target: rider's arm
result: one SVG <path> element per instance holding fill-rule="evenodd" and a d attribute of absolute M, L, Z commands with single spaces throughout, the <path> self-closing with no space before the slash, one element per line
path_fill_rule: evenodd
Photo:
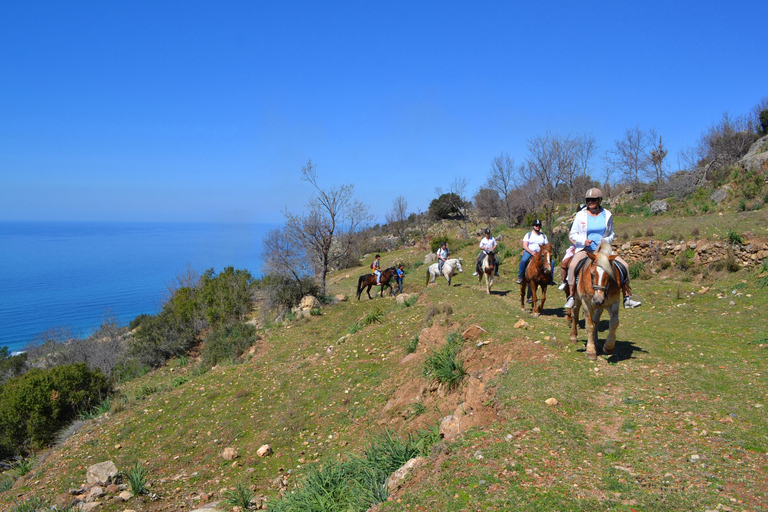
<path fill-rule="evenodd" d="M 529 242 L 527 241 L 523 241 L 523 247 L 524 251 L 529 253 L 533 254 L 529 249 Z"/>
<path fill-rule="evenodd" d="M 606 229 L 603 238 L 608 244 L 612 243 L 615 237 L 615 233 L 613 227 L 613 221 L 612 216 L 610 212 L 606 210 Z"/>
<path fill-rule="evenodd" d="M 584 209 L 576 214 L 569 234 L 569 238 L 574 244 L 578 248 L 583 248 L 585 244 L 587 236 L 586 237 L 586 232 L 581 232 L 580 226 L 585 216 L 581 215 Z"/>

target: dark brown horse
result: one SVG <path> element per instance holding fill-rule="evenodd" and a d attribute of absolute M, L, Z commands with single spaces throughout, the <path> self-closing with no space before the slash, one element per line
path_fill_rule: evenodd
<path fill-rule="evenodd" d="M 372 287 L 377 285 L 375 274 L 363 274 L 359 279 L 357 289 L 357 299 L 360 300 L 363 289 L 367 287 L 366 292 L 371 300 L 370 290 Z M 382 271 L 380 277 L 380 284 L 381 288 L 380 293 L 380 297 L 383 296 L 383 291 L 385 287 L 388 287 L 392 296 L 393 292 L 393 289 L 389 281 L 396 275 L 396 267 L 391 267 Z"/>
<path fill-rule="evenodd" d="M 551 244 L 545 244 L 540 246 L 539 251 L 533 255 L 526 268 L 520 287 L 521 305 L 521 309 L 525 310 L 525 296 L 529 285 L 532 293 L 532 312 L 536 317 L 542 312 L 544 304 L 546 300 L 546 293 L 547 287 L 551 281 L 551 271 L 552 251 Z M 537 290 L 540 285 L 542 294 L 541 301 L 537 310 Z"/>
<path fill-rule="evenodd" d="M 588 259 L 578 272 L 575 301 L 572 313 L 570 340 L 577 341 L 578 323 L 580 308 L 584 307 L 585 326 L 587 333 L 587 344 L 586 353 L 588 358 L 594 361 L 597 357 L 596 344 L 598 340 L 598 328 L 601 315 L 604 309 L 610 313 L 609 330 L 603 349 L 604 354 L 613 354 L 616 338 L 616 330 L 619 324 L 619 310 L 621 303 L 621 295 L 622 278 L 617 266 L 610 244 L 603 241 L 596 252 L 588 254 Z"/>

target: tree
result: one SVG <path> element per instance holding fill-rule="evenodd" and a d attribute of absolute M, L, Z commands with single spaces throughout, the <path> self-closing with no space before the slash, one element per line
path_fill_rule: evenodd
<path fill-rule="evenodd" d="M 262 240 L 264 259 L 262 268 L 266 275 L 277 275 L 290 279 L 298 289 L 300 299 L 305 293 L 303 284 L 308 276 L 312 276 L 313 270 L 310 259 L 304 247 L 297 238 L 289 236 L 285 228 L 276 228 L 268 232 Z"/>
<path fill-rule="evenodd" d="M 572 166 L 565 171 L 563 179 L 568 187 L 569 193 L 569 212 L 574 210 L 574 191 L 579 190 L 583 182 L 591 181 L 588 172 L 591 162 L 597 150 L 597 144 L 595 138 L 591 135 L 577 135 L 570 144 L 573 153 Z"/>
<path fill-rule="evenodd" d="M 411 215 L 408 219 L 412 219 L 416 226 L 419 230 L 422 239 L 422 243 L 425 249 L 427 246 L 427 237 L 430 225 L 430 216 L 427 212 L 423 212 L 419 209 L 417 209 L 416 213 Z"/>
<path fill-rule="evenodd" d="M 407 225 L 407 200 L 402 196 L 398 196 L 393 202 L 392 209 L 386 213 L 386 219 L 389 226 L 393 233 L 400 238 L 401 244 L 404 249 L 405 245 L 405 236 Z"/>
<path fill-rule="evenodd" d="M 562 147 L 558 137 L 545 133 L 527 141 L 528 155 L 522 177 L 534 188 L 538 206 L 543 210 L 546 221 L 547 230 L 551 238 L 552 228 L 552 220 L 556 203 L 558 186 L 562 183 L 562 174 L 559 167 L 563 158 L 560 154 Z"/>
<path fill-rule="evenodd" d="M 305 213 L 301 214 L 285 213 L 286 220 L 285 229 L 286 235 L 295 239 L 302 245 L 313 267 L 315 276 L 319 279 L 322 294 L 326 294 L 326 277 L 332 266 L 341 261 L 350 253 L 354 240 L 354 236 L 371 218 L 367 206 L 354 198 L 354 185 L 346 184 L 325 189 L 320 187 L 316 169 L 310 159 L 302 169 L 302 180 L 312 185 L 316 193 L 308 202 Z"/>
<path fill-rule="evenodd" d="M 451 197 L 455 200 L 454 207 L 459 213 L 459 219 L 461 223 L 463 235 L 466 240 L 468 237 L 468 224 L 469 210 L 471 206 L 471 202 L 465 197 L 466 190 L 468 183 L 466 179 L 456 177 L 450 185 L 450 189 Z"/>
<path fill-rule="evenodd" d="M 502 207 L 503 202 L 501 199 L 497 190 L 489 188 L 480 188 L 476 193 L 474 197 L 474 204 L 477 211 L 480 216 L 487 221 L 488 228 L 491 228 L 491 218 L 497 216 Z"/>
<path fill-rule="evenodd" d="M 606 163 L 611 166 L 622 174 L 626 183 L 630 185 L 635 185 L 640 183 L 640 177 L 646 174 L 651 162 L 650 155 L 648 150 L 650 142 L 648 135 L 637 127 L 627 129 L 622 138 L 615 140 L 614 147 L 606 152 L 605 159 Z"/>
<path fill-rule="evenodd" d="M 437 220 L 458 218 L 460 211 L 456 205 L 460 203 L 461 199 L 460 197 L 452 193 L 443 193 L 438 188 L 437 192 L 439 196 L 431 201 L 428 210 L 428 215 Z"/>
<path fill-rule="evenodd" d="M 650 155 L 651 163 L 649 177 L 659 185 L 666 179 L 666 173 L 664 160 L 668 153 L 668 150 L 663 145 L 662 138 L 655 130 L 651 130 L 649 134 L 651 148 Z"/>
<path fill-rule="evenodd" d="M 503 215 L 508 224 L 513 224 L 515 221 L 516 207 L 511 195 L 515 187 L 515 177 L 519 170 L 516 166 L 514 160 L 506 153 L 500 153 L 502 154 L 492 160 L 490 172 L 485 188 L 495 190 L 500 198 Z"/>

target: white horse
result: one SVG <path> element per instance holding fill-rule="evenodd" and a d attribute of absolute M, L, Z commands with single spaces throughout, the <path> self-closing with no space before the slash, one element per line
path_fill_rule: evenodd
<path fill-rule="evenodd" d="M 494 252 L 490 251 L 482 257 L 478 270 L 478 276 L 479 279 L 478 284 L 482 279 L 484 275 L 485 277 L 487 294 L 490 294 L 493 284 L 495 271 L 497 260 Z"/>
<path fill-rule="evenodd" d="M 461 259 L 452 258 L 454 259 L 447 259 L 443 265 L 442 274 L 447 280 L 448 284 L 450 286 L 452 277 L 458 273 L 462 273 L 463 269 L 461 263 Z M 434 263 L 427 268 L 427 279 L 426 284 L 434 283 L 436 278 L 440 273 L 438 269 L 438 263 Z"/>

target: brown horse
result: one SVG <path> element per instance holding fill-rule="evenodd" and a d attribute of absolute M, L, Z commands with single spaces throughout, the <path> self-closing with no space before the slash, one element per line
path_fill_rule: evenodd
<path fill-rule="evenodd" d="M 357 299 L 360 300 L 363 289 L 367 287 L 366 292 L 371 300 L 370 290 L 372 287 L 377 285 L 375 274 L 364 274 L 358 279 L 357 295 Z M 380 277 L 380 297 L 383 296 L 383 291 L 386 286 L 390 289 L 390 295 L 394 294 L 394 291 L 389 281 L 396 275 L 396 267 L 391 267 L 382 271 Z"/>
<path fill-rule="evenodd" d="M 619 310 L 621 303 L 621 273 L 617 268 L 614 260 L 617 256 L 612 254 L 611 245 L 603 241 L 596 252 L 588 254 L 589 260 L 584 260 L 584 264 L 577 274 L 577 284 L 575 288 L 575 305 L 573 309 L 572 316 L 570 340 L 576 342 L 580 307 L 584 307 L 585 326 L 587 333 L 587 357 L 594 361 L 597 357 L 596 344 L 598 340 L 598 333 L 599 323 L 603 310 L 608 310 L 610 315 L 609 330 L 603 349 L 604 354 L 613 354 L 616 338 L 616 330 L 619 324 Z"/>
<path fill-rule="evenodd" d="M 551 272 L 552 250 L 551 244 L 545 244 L 540 246 L 539 251 L 533 255 L 526 268 L 520 287 L 521 309 L 525 311 L 525 296 L 529 285 L 532 293 L 532 312 L 536 317 L 542 312 L 544 304 L 546 300 L 546 293 L 547 287 L 551 281 Z M 537 310 L 537 290 L 540 285 L 542 296 Z"/>

